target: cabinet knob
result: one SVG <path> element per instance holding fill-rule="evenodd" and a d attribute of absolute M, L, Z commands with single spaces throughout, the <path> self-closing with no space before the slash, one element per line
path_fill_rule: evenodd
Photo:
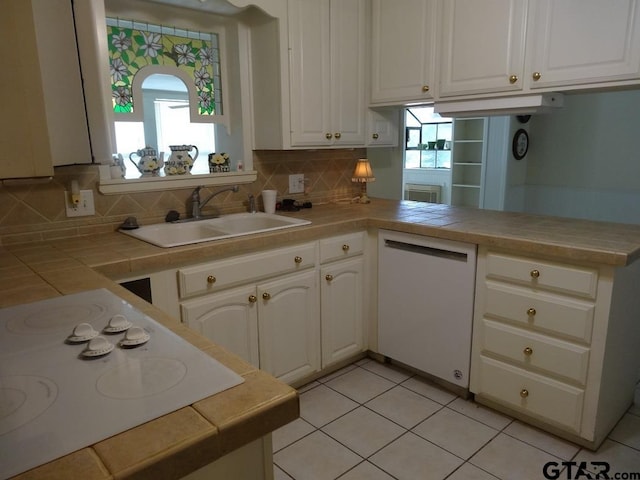
<path fill-rule="evenodd" d="M 334 136 L 330 133 L 326 133 L 325 136 L 326 139 L 329 140 Z"/>
<path fill-rule="evenodd" d="M 520 391 L 520 395 L 523 399 L 528 397 L 529 393 L 527 389 L 523 389 Z"/>
<path fill-rule="evenodd" d="M 325 279 L 329 282 L 331 282 L 333 279 L 334 278 L 333 275 L 329 274 L 328 273 L 325 277 Z"/>
<path fill-rule="evenodd" d="M 535 279 L 539 278 L 540 277 L 540 273 L 539 270 L 535 269 L 530 272 L 530 276 Z"/>
<path fill-rule="evenodd" d="M 532 77 L 534 81 L 538 81 L 541 77 L 541 73 L 539 72 L 534 72 L 532 75 Z"/>
<path fill-rule="evenodd" d="M 527 356 L 531 356 L 533 352 L 532 348 L 528 347 L 526 347 L 525 349 L 524 347 L 523 353 Z"/>
<path fill-rule="evenodd" d="M 209 275 L 207 278 L 207 283 L 212 284 L 214 284 L 216 281 L 216 277 L 212 275 Z"/>
<path fill-rule="evenodd" d="M 527 309 L 527 315 L 530 316 L 535 316 L 537 312 L 536 309 L 531 307 Z"/>
<path fill-rule="evenodd" d="M 422 88 L 422 92 L 427 93 L 425 92 L 429 92 L 430 88 L 428 85 L 424 85 Z"/>
<path fill-rule="evenodd" d="M 250 295 L 248 298 L 249 303 L 255 303 L 257 301 L 257 297 L 254 295 Z"/>
<path fill-rule="evenodd" d="M 377 133 L 373 133 L 372 136 L 373 139 L 376 140 L 379 138 L 379 134 Z"/>
<path fill-rule="evenodd" d="M 272 297 L 271 296 L 268 292 L 264 292 L 262 295 L 262 297 L 264 300 L 268 300 Z"/>
<path fill-rule="evenodd" d="M 298 264 L 302 263 L 303 259 L 301 258 L 303 257 L 297 256 L 294 258 L 294 262 L 297 264 Z"/>
<path fill-rule="evenodd" d="M 336 139 L 340 139 L 341 138 L 341 134 L 340 132 L 336 132 L 334 135 L 334 136 Z"/>
<path fill-rule="evenodd" d="M 510 75 L 509 78 L 509 83 L 511 84 L 515 84 L 518 80 L 518 76 L 516 75 Z"/>
<path fill-rule="evenodd" d="M 347 244 L 343 244 L 342 246 L 342 250 L 345 252 L 348 252 L 350 248 L 351 247 Z"/>

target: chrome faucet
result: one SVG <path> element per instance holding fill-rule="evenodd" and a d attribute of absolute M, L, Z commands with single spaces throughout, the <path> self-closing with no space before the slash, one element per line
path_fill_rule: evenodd
<path fill-rule="evenodd" d="M 229 191 L 233 191 L 234 193 L 239 191 L 238 184 L 233 186 L 225 187 L 213 192 L 209 197 L 202 201 L 200 197 L 200 190 L 204 187 L 200 186 L 195 188 L 191 195 L 192 213 L 192 219 L 196 220 L 202 218 L 202 210 L 206 204 L 216 196 L 222 193 Z"/>
<path fill-rule="evenodd" d="M 250 213 L 257 213 L 257 211 L 255 197 L 253 194 L 249 194 L 248 198 L 249 210 Z"/>

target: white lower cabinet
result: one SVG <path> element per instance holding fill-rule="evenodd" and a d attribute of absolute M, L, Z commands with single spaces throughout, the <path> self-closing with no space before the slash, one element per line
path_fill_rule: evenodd
<path fill-rule="evenodd" d="M 318 305 L 317 275 L 315 270 L 278 279 L 257 286 L 260 347 L 260 368 L 287 383 L 292 383 L 316 372 L 320 369 L 320 345 L 319 341 L 320 329 Z"/>
<path fill-rule="evenodd" d="M 246 285 L 196 299 L 183 302 L 181 306 L 183 323 L 257 367 L 288 383 L 293 382 L 319 370 L 320 364 L 318 296 L 316 271 L 312 269 L 298 274 L 286 275 L 263 283 Z"/>
<path fill-rule="evenodd" d="M 259 367 L 258 314 L 256 291 L 256 285 L 247 285 L 200 298 L 183 302 L 181 306 L 182 319 L 188 326 L 232 352 L 239 356 L 252 365 Z"/>
<path fill-rule="evenodd" d="M 491 250 L 481 246 L 478 255 L 470 389 L 479 401 L 591 448 L 597 448 L 631 404 L 640 366 L 640 355 L 634 341 L 635 322 L 640 312 L 640 301 L 634 287 L 640 279 L 640 267 L 634 264 L 617 268 L 593 265 L 582 265 L 537 258 L 525 257 Z"/>
<path fill-rule="evenodd" d="M 355 355 L 364 350 L 363 314 L 363 286 L 364 260 L 362 256 L 348 260 L 344 260 L 324 266 L 320 269 L 321 295 L 322 353 L 322 368 Z"/>
<path fill-rule="evenodd" d="M 364 338 L 363 299 L 365 234 L 361 232 L 328 238 L 318 241 L 220 260 L 183 268 L 178 271 L 178 283 L 181 299 L 180 307 L 182 321 L 188 326 L 257 367 L 291 385 L 312 375 L 326 367 L 359 354 L 366 349 Z"/>

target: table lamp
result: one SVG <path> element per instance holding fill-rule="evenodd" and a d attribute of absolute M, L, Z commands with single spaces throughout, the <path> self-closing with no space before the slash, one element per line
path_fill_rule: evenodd
<path fill-rule="evenodd" d="M 368 182 L 376 181 L 372 171 L 371 166 L 368 159 L 358 159 L 352 178 L 352 182 L 361 183 L 362 185 L 362 190 L 361 195 L 359 201 L 361 203 L 371 203 L 367 195 L 366 188 Z"/>

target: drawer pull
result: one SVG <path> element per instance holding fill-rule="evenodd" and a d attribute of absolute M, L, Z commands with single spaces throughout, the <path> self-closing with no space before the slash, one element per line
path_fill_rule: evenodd
<path fill-rule="evenodd" d="M 334 278 L 333 275 L 329 274 L 328 273 L 325 277 L 325 279 L 329 282 L 331 282 L 333 279 Z"/>
<path fill-rule="evenodd" d="M 532 348 L 529 347 L 525 347 L 523 351 L 524 355 L 529 356 L 531 356 L 533 352 Z"/>
<path fill-rule="evenodd" d="M 303 259 L 301 258 L 303 257 L 297 256 L 294 258 L 294 262 L 297 264 L 298 264 L 302 263 Z"/>
<path fill-rule="evenodd" d="M 535 316 L 537 312 L 535 308 L 528 308 L 527 313 L 528 316 Z"/>
<path fill-rule="evenodd" d="M 539 270 L 535 269 L 530 272 L 530 276 L 535 279 L 539 278 L 540 277 L 540 273 Z"/>
<path fill-rule="evenodd" d="M 262 297 L 264 300 L 268 300 L 272 297 L 271 296 L 268 292 L 264 292 L 262 295 Z"/>
<path fill-rule="evenodd" d="M 516 75 L 510 75 L 509 78 L 509 83 L 511 84 L 513 84 L 517 83 L 518 79 L 518 76 Z"/>
<path fill-rule="evenodd" d="M 212 275 L 209 275 L 207 278 L 207 283 L 212 284 L 214 284 L 216 281 L 216 277 Z"/>
<path fill-rule="evenodd" d="M 255 303 L 257 301 L 257 297 L 254 295 L 250 295 L 248 298 L 249 303 Z"/>
<path fill-rule="evenodd" d="M 343 244 L 342 246 L 342 250 L 345 252 L 348 252 L 350 248 L 351 247 L 347 244 Z"/>
<path fill-rule="evenodd" d="M 523 399 L 528 397 L 529 393 L 527 389 L 523 389 L 520 391 L 520 395 Z"/>

